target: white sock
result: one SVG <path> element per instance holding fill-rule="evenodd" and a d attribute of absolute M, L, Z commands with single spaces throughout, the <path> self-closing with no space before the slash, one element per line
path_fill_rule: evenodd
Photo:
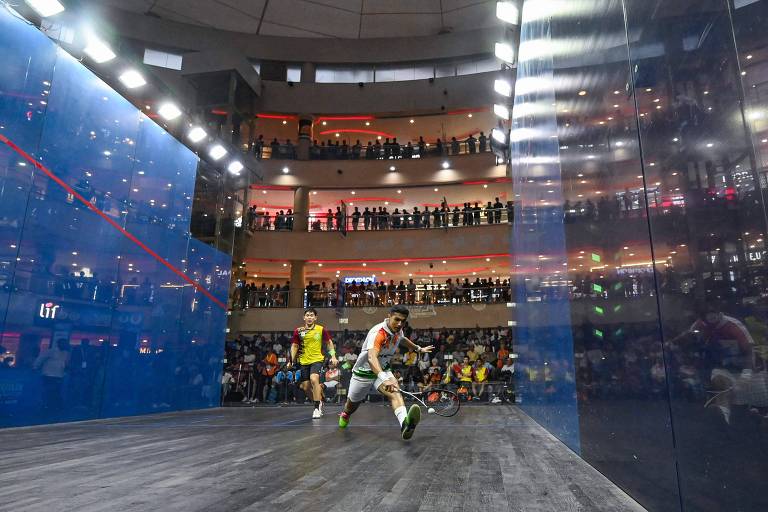
<path fill-rule="evenodd" d="M 404 422 L 406 417 L 407 417 L 407 411 L 405 406 L 401 406 L 394 410 L 394 412 L 401 426 Z"/>

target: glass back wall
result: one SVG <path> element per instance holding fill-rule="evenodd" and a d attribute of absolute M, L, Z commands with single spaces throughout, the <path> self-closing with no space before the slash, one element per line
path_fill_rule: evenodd
<path fill-rule="evenodd" d="M 524 3 L 513 132 L 513 171 L 518 204 L 514 241 L 517 258 L 519 311 L 517 333 L 518 377 L 523 409 L 650 510 L 766 510 L 768 503 L 760 481 L 766 473 L 768 392 L 765 251 L 766 220 L 765 199 L 766 98 L 762 91 L 768 72 L 764 25 L 768 17 L 768 1 L 647 2 L 638 0 L 558 1 L 538 0 Z M 565 243 L 552 246 L 561 232 Z"/>
<path fill-rule="evenodd" d="M 214 406 L 219 405 L 219 383 L 226 321 L 226 298 L 231 257 L 192 238 L 189 229 L 198 159 L 195 155 L 38 31 L 6 8 L 0 8 L 0 46 L 4 59 L 0 72 L 0 375 L 0 426 L 55 422 Z"/>

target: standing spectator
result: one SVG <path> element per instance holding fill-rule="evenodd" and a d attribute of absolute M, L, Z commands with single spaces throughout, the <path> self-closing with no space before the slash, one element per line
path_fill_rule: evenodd
<path fill-rule="evenodd" d="M 442 156 L 444 151 L 444 146 L 442 141 L 438 138 L 436 142 L 436 149 L 435 151 L 437 156 Z"/>
<path fill-rule="evenodd" d="M 409 229 L 410 227 L 411 220 L 410 213 L 404 208 L 401 215 L 402 221 L 401 225 L 402 229 Z"/>
<path fill-rule="evenodd" d="M 495 219 L 494 214 L 492 202 L 488 201 L 486 206 L 485 209 L 486 224 L 493 224 Z"/>
<path fill-rule="evenodd" d="M 358 207 L 356 206 L 354 207 L 354 211 L 352 214 L 352 222 L 353 230 L 356 231 L 358 230 L 358 226 L 361 214 Z"/>
<path fill-rule="evenodd" d="M 338 206 L 335 215 L 336 229 L 337 231 L 341 231 L 344 223 L 344 214 L 342 211 L 340 206 Z"/>
<path fill-rule="evenodd" d="M 386 216 L 383 210 L 383 207 L 379 207 L 379 209 L 377 213 L 376 214 L 377 218 L 377 222 L 379 230 L 386 230 L 387 228 L 387 221 Z"/>
<path fill-rule="evenodd" d="M 266 402 L 269 398 L 270 391 L 272 390 L 274 377 L 277 372 L 277 356 L 271 346 L 269 347 L 266 355 L 259 365 L 261 369 L 257 387 L 256 395 L 257 401 L 262 400 Z"/>
<path fill-rule="evenodd" d="M 481 153 L 486 151 L 487 145 L 487 138 L 481 130 L 479 138 L 479 150 Z"/>
<path fill-rule="evenodd" d="M 461 212 L 458 207 L 459 206 L 455 206 L 452 212 L 452 225 L 455 227 L 459 225 L 459 220 Z"/>
<path fill-rule="evenodd" d="M 333 225 L 334 215 L 332 210 L 328 208 L 326 215 L 326 230 L 328 231 L 332 231 L 333 229 Z"/>
<path fill-rule="evenodd" d="M 431 214 L 428 205 L 424 207 L 423 215 L 422 219 L 423 227 L 429 229 L 430 227 L 431 218 Z"/>
<path fill-rule="evenodd" d="M 475 154 L 476 152 L 476 144 L 477 140 L 471 133 L 470 135 L 465 141 L 467 145 L 469 154 Z"/>
<path fill-rule="evenodd" d="M 401 216 L 400 212 L 398 208 L 395 208 L 395 209 L 392 214 L 392 229 L 399 229 L 401 226 Z"/>
<path fill-rule="evenodd" d="M 414 207 L 412 217 L 413 215 L 413 220 L 414 228 L 421 228 L 422 222 L 422 212 L 418 211 L 418 207 Z"/>
<path fill-rule="evenodd" d="M 280 145 L 277 139 L 278 138 L 274 138 L 272 142 L 270 144 L 270 159 L 275 159 L 279 158 L 279 151 Z"/>
<path fill-rule="evenodd" d="M 378 212 L 375 206 L 373 208 L 370 214 L 370 222 L 371 228 L 372 230 L 376 230 L 380 229 L 378 224 L 379 220 Z"/>
<path fill-rule="evenodd" d="M 451 142 L 451 154 L 454 155 L 458 155 L 460 151 L 460 148 L 459 143 L 456 138 L 457 137 L 452 137 Z"/>
<path fill-rule="evenodd" d="M 259 136 L 254 142 L 253 147 L 253 151 L 255 156 L 258 160 L 262 159 L 264 144 L 263 134 Z"/>
<path fill-rule="evenodd" d="M 411 277 L 407 286 L 407 304 L 411 305 L 415 304 L 416 298 L 416 285 L 413 279 Z"/>
<path fill-rule="evenodd" d="M 495 202 L 493 206 L 494 210 L 494 220 L 496 224 L 501 223 L 501 219 L 502 211 L 504 208 L 503 204 L 500 201 L 498 197 L 496 197 Z"/>
<path fill-rule="evenodd" d="M 412 144 L 410 140 L 403 149 L 403 151 L 402 158 L 407 159 L 411 159 L 413 155 L 414 149 L 413 145 Z"/>
<path fill-rule="evenodd" d="M 43 393 L 42 400 L 44 409 L 51 411 L 59 411 L 63 406 L 62 387 L 69 365 L 70 358 L 69 345 L 69 341 L 65 338 L 59 338 L 49 346 L 48 350 L 37 357 L 33 364 L 33 369 L 40 369 L 42 377 L 42 388 Z"/>
<path fill-rule="evenodd" d="M 476 225 L 480 225 L 481 223 L 481 215 L 482 209 L 479 207 L 479 203 L 476 202 L 473 209 L 472 207 L 472 214 L 474 218 L 474 224 Z"/>
<path fill-rule="evenodd" d="M 340 158 L 345 160 L 348 159 L 349 153 L 349 147 L 346 140 L 344 140 L 341 147 L 340 152 Z"/>
<path fill-rule="evenodd" d="M 371 226 L 371 217 L 372 215 L 370 211 L 369 212 L 369 207 L 365 207 L 364 212 L 362 213 L 364 224 L 364 230 L 369 230 Z"/>
<path fill-rule="evenodd" d="M 433 223 L 435 228 L 439 228 L 442 227 L 442 212 L 439 208 L 435 208 L 432 213 L 433 219 Z"/>
<path fill-rule="evenodd" d="M 293 210 L 289 208 L 286 215 L 286 229 L 289 231 L 293 231 L 294 221 L 294 215 Z"/>
<path fill-rule="evenodd" d="M 419 137 L 418 146 L 419 158 L 424 158 L 426 155 L 426 144 L 422 136 Z"/>
<path fill-rule="evenodd" d="M 399 285 L 397 287 L 398 303 L 401 304 L 405 304 L 406 300 L 406 287 L 403 281 L 400 281 Z"/>

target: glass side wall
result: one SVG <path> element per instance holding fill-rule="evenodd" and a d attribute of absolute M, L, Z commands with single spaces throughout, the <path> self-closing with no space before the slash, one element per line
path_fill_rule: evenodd
<path fill-rule="evenodd" d="M 0 8 L 0 48 L 4 57 L 0 78 L 0 387 L 0 426 L 24 425 L 217 406 L 225 330 L 227 289 L 232 257 L 191 237 L 190 226 L 198 160 L 195 155 L 38 31 L 5 8 Z"/>
<path fill-rule="evenodd" d="M 514 241 L 517 268 L 519 384 L 523 409 L 650 510 L 766 510 L 768 501 L 759 481 L 767 473 L 768 381 L 766 337 L 765 204 L 768 102 L 763 85 L 768 77 L 765 24 L 768 19 L 768 2 L 750 0 L 656 3 L 637 0 L 571 1 L 537 0 L 524 3 L 513 131 L 512 168 L 518 203 Z"/>

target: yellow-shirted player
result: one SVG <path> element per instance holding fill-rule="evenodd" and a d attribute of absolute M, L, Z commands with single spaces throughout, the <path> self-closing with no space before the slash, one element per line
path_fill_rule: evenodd
<path fill-rule="evenodd" d="M 316 323 L 317 317 L 317 311 L 313 308 L 309 308 L 304 311 L 304 326 L 295 329 L 292 337 L 290 350 L 291 364 L 299 363 L 300 373 L 299 385 L 307 396 L 312 396 L 314 402 L 313 419 L 321 418 L 323 414 L 322 405 L 322 389 L 320 381 L 320 375 L 325 357 L 322 350 L 323 344 L 327 344 L 327 349 L 332 367 L 337 365 L 337 360 L 333 342 L 329 331 L 322 326 Z"/>

